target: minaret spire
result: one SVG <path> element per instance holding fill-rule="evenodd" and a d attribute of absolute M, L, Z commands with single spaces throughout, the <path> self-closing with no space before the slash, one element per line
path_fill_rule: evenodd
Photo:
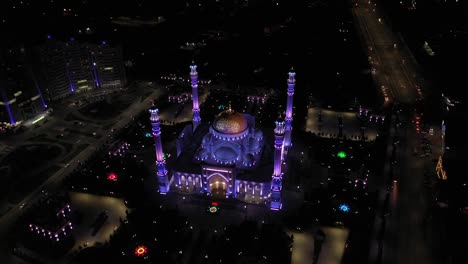
<path fill-rule="evenodd" d="M 274 135 L 275 139 L 274 144 L 274 163 L 272 179 L 271 184 L 271 193 L 270 208 L 273 210 L 280 210 L 282 207 L 281 195 L 282 183 L 282 153 L 283 143 L 285 132 L 285 123 L 282 119 L 281 114 L 278 119 L 275 123 L 276 126 L 274 130 Z"/>
<path fill-rule="evenodd" d="M 295 78 L 296 72 L 295 74 L 294 70 L 292 66 L 291 69 L 288 74 L 287 87 L 288 87 L 287 92 L 287 105 L 285 121 L 285 130 L 286 128 L 284 144 L 286 148 L 288 148 L 292 145 L 291 140 L 292 125 L 293 115 L 293 98 L 295 86 L 295 82 L 296 82 Z"/>
<path fill-rule="evenodd" d="M 198 77 L 197 66 L 192 60 L 192 64 L 190 66 L 191 72 L 190 70 L 191 85 L 192 89 L 192 93 L 193 109 L 192 108 L 193 116 L 193 131 L 195 131 L 201 121 L 199 105 L 198 96 Z"/>
<path fill-rule="evenodd" d="M 160 119 L 158 114 L 159 110 L 156 107 L 154 101 L 151 102 L 152 105 L 149 110 L 150 114 L 150 119 L 152 127 L 152 132 L 154 139 L 155 143 L 156 161 L 157 169 L 157 173 L 159 188 L 159 192 L 162 194 L 166 194 L 169 190 L 168 172 L 166 169 L 166 163 L 164 159 L 163 149 L 162 147 L 161 138 Z"/>

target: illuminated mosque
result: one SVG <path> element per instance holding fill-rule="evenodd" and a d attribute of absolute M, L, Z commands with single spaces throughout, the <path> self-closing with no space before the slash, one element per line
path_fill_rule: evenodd
<path fill-rule="evenodd" d="M 171 173 L 168 172 L 163 155 L 161 140 L 160 122 L 157 108 L 153 105 L 150 110 L 153 135 L 155 140 L 157 173 L 160 194 L 165 194 L 170 191 L 189 194 L 202 193 L 217 198 L 234 198 L 249 203 L 269 205 L 272 210 L 280 210 L 282 206 L 281 194 L 283 173 L 282 168 L 282 162 L 291 144 L 293 98 L 295 82 L 295 73 L 291 70 L 287 81 L 288 93 L 286 114 L 284 119 L 279 118 L 275 123 L 275 128 L 273 132 L 263 131 L 255 126 L 255 119 L 252 115 L 237 112 L 230 107 L 219 114 L 211 124 L 201 122 L 198 98 L 198 74 L 196 65 L 191 65 L 190 70 L 193 104 L 193 123 L 186 126 L 176 140 L 177 148 L 177 157 Z"/>

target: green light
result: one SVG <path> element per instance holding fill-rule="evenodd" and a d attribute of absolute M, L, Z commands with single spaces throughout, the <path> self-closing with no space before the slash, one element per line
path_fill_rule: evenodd
<path fill-rule="evenodd" d="M 342 159 L 346 158 L 347 156 L 347 154 L 343 151 L 339 151 L 337 154 L 338 157 Z"/>

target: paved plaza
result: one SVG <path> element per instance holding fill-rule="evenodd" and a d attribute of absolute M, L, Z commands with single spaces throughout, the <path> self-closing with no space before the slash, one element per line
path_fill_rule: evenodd
<path fill-rule="evenodd" d="M 120 226 L 120 219 L 124 220 L 126 217 L 126 212 L 127 208 L 122 199 L 111 197 L 94 195 L 92 194 L 71 192 L 70 195 L 72 209 L 82 214 L 83 223 L 75 226 L 73 233 L 76 239 L 75 245 L 71 251 L 76 251 L 80 247 L 94 246 L 97 243 L 104 243 L 109 240 L 110 235 Z M 93 229 L 91 226 L 99 214 L 106 211 L 108 217 L 100 229 L 96 233 L 95 235 L 92 235 Z"/>
<path fill-rule="evenodd" d="M 355 112 L 342 112 L 326 109 L 316 107 L 312 107 L 308 109 L 305 129 L 307 132 L 311 132 L 322 137 L 331 138 L 337 137 L 339 133 L 339 117 L 342 116 L 343 128 L 343 134 L 347 139 L 354 140 L 361 140 L 362 135 L 360 122 Z M 365 128 L 363 132 L 366 140 L 371 141 L 375 140 L 375 139 L 378 134 L 377 124 L 373 125 L 371 122 L 372 125 Z M 321 123 L 319 120 L 320 112 L 321 112 Z"/>

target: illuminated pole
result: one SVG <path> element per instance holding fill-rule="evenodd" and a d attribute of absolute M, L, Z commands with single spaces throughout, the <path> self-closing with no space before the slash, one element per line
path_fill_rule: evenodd
<path fill-rule="evenodd" d="M 193 112 L 193 131 L 195 131 L 197 127 L 200 123 L 201 122 L 199 105 L 198 98 L 198 76 L 197 67 L 195 64 L 191 64 L 193 65 L 190 65 L 190 70 L 191 68 L 190 74 L 192 90 Z"/>
<path fill-rule="evenodd" d="M 290 147 L 292 145 L 291 140 L 292 125 L 293 115 L 293 98 L 295 85 L 296 79 L 295 81 L 295 76 L 296 74 L 292 68 L 291 71 L 288 73 L 289 77 L 287 81 L 288 88 L 287 93 L 287 105 L 285 121 L 285 131 L 286 129 L 284 144 L 286 148 Z"/>
<path fill-rule="evenodd" d="M 272 179 L 271 186 L 271 195 L 270 208 L 273 210 L 280 210 L 282 206 L 281 200 L 282 178 L 282 150 L 284 141 L 285 129 L 285 122 L 280 118 L 275 122 L 276 126 L 274 131 L 274 135 L 275 139 L 274 144 L 274 163 Z"/>
<path fill-rule="evenodd" d="M 9 117 L 11 126 L 12 125 L 15 125 L 16 122 L 14 117 L 13 112 L 10 105 L 10 100 L 8 100 L 8 98 L 6 94 L 6 91 L 0 88 L 0 90 L 4 103 L 5 107 Z"/>
<path fill-rule="evenodd" d="M 16 123 L 16 122 L 11 109 L 10 104 L 9 102 L 5 102 L 6 110 L 7 110 L 10 121 L 11 126 L 12 125 L 15 125 Z"/>
<path fill-rule="evenodd" d="M 159 190 L 161 194 L 166 194 L 169 190 L 168 176 L 168 172 L 166 169 L 166 164 L 164 158 L 162 145 L 161 138 L 160 119 L 158 115 L 158 110 L 153 103 L 149 111 L 151 115 L 150 119 L 152 127 L 152 132 L 154 139 L 155 145 L 157 172 L 159 186 Z"/>

